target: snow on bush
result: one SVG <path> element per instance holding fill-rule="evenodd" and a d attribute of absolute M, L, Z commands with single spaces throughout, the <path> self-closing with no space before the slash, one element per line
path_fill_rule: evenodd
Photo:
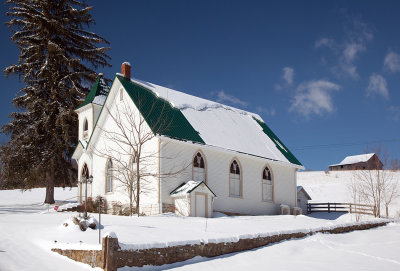
<path fill-rule="evenodd" d="M 86 231 L 88 227 L 94 230 L 99 228 L 98 227 L 99 225 L 97 220 L 93 217 L 89 217 L 86 219 L 82 217 L 78 216 L 72 216 L 65 220 L 62 225 L 66 228 L 70 230 L 73 229 L 78 229 L 78 228 L 82 231 Z"/>

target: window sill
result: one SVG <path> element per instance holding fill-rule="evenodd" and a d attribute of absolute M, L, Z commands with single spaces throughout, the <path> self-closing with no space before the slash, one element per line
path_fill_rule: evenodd
<path fill-rule="evenodd" d="M 83 131 L 83 133 L 82 137 L 84 140 L 88 139 L 89 135 L 88 136 L 88 131 Z"/>
<path fill-rule="evenodd" d="M 244 197 L 240 196 L 229 195 L 230 198 L 243 199 L 243 198 Z"/>
<path fill-rule="evenodd" d="M 272 200 L 262 200 L 263 203 L 274 203 L 274 201 Z"/>

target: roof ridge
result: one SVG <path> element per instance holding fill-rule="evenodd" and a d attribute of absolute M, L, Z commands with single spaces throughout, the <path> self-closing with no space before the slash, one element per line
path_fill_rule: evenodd
<path fill-rule="evenodd" d="M 158 96 L 168 101 L 175 107 L 182 110 L 188 109 L 192 109 L 200 111 L 209 108 L 222 108 L 234 111 L 244 115 L 249 115 L 258 119 L 263 120 L 258 114 L 235 107 L 221 103 L 220 102 L 207 99 L 200 97 L 181 91 L 170 88 L 163 86 L 150 82 L 135 78 L 129 78 L 134 83 L 141 84 L 142 86 L 148 88 L 152 88 L 148 90 L 150 90 Z M 176 105 L 167 98 L 162 96 L 156 91 L 156 87 L 158 87 L 175 92 L 180 93 L 178 94 L 183 95 L 204 101 L 204 103 L 196 107 L 190 104 L 186 104 Z M 115 73 L 120 76 L 124 76 L 121 73 Z M 206 104 L 210 102 L 212 104 Z"/>

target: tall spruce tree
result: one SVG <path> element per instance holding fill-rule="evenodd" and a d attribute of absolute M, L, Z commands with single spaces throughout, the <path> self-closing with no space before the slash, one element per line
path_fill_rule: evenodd
<path fill-rule="evenodd" d="M 18 75 L 24 86 L 13 101 L 18 110 L 10 115 L 12 121 L 2 127 L 2 132 L 10 136 L 9 142 L 0 148 L 3 178 L 13 183 L 19 183 L 25 188 L 40 186 L 46 186 L 46 194 L 45 203 L 54 203 L 54 185 L 70 184 L 76 174 L 71 163 L 71 156 L 78 140 L 77 117 L 73 110 L 78 106 L 89 91 L 88 87 L 97 79 L 94 69 L 111 65 L 107 62 L 110 58 L 107 54 L 108 47 L 103 47 L 103 44 L 109 44 L 104 38 L 86 30 L 95 21 L 90 14 L 92 7 L 87 6 L 84 2 L 73 0 L 10 0 L 5 3 L 10 5 L 7 14 L 10 18 L 8 25 L 12 33 L 11 39 L 17 46 L 20 52 L 17 64 L 13 64 L 3 70 L 6 75 L 14 74 Z"/>

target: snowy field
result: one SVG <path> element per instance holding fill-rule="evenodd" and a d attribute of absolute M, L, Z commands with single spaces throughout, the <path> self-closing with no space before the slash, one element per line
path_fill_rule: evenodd
<path fill-rule="evenodd" d="M 348 186 L 354 176 L 354 171 L 329 171 L 326 173 L 323 171 L 311 171 L 309 172 L 299 172 L 297 175 L 298 181 L 297 179 L 298 185 L 303 186 L 312 199 L 312 202 L 352 202 L 350 194 L 348 190 Z M 389 208 L 389 216 L 399 218 L 400 216 L 400 197 L 393 201 Z M 398 171 L 394 173 L 394 178 L 398 183 L 398 190 L 400 194 L 400 172 Z"/>
<path fill-rule="evenodd" d="M 160 266 L 161 267 L 149 266 L 141 268 L 132 268 L 127 267 L 118 269 L 120 271 L 135 271 L 144 270 L 148 271 L 165 270 L 185 270 L 189 271 L 212 270 L 290 270 L 300 271 L 321 270 L 327 271 L 352 270 L 374 271 L 379 270 L 391 271 L 400 270 L 400 256 L 399 252 L 400 240 L 400 224 L 391 223 L 387 226 L 365 231 L 358 231 L 349 233 L 333 235 L 329 234 L 319 234 L 301 239 L 287 241 L 244 252 L 234 253 L 213 258 L 209 258 L 197 257 L 183 262 Z"/>
<path fill-rule="evenodd" d="M 0 191 L 0 271 L 17 270 L 53 270 L 56 265 L 58 270 L 96 270 L 84 264 L 78 263 L 50 251 L 51 247 L 64 247 L 100 249 L 98 242 L 98 231 L 89 229 L 85 232 L 81 232 L 75 225 L 66 228 L 62 225 L 70 217 L 72 213 L 57 213 L 50 207 L 41 203 L 44 197 L 44 189 L 36 189 L 22 193 L 16 190 Z M 352 223 L 355 219 L 348 214 L 344 215 L 333 214 L 326 219 L 321 217 L 289 216 L 228 217 L 222 216 L 211 219 L 179 217 L 172 214 L 152 217 L 123 217 L 108 215 L 102 215 L 103 232 L 115 231 L 124 248 L 131 248 L 172 245 L 183 243 L 234 241 L 242 238 L 275 234 L 280 232 L 303 231 Z M 222 256 L 214 259 L 206 259 L 198 257 L 181 264 L 158 267 L 145 267 L 151 269 L 160 270 L 174 268 L 193 270 L 208 268 L 212 270 L 224 270 L 232 267 L 242 269 L 244 261 L 252 261 L 255 269 L 259 266 L 274 266 L 278 268 L 280 264 L 285 264 L 285 269 L 299 269 L 296 261 L 307 261 L 304 257 L 312 258 L 315 250 L 323 253 L 318 249 L 328 243 L 331 248 L 329 253 L 334 253 L 333 259 L 345 257 L 345 251 L 353 249 L 358 252 L 357 257 L 361 257 L 362 253 L 383 258 L 380 240 L 385 243 L 387 248 L 395 251 L 400 246 L 400 238 L 395 239 L 394 231 L 400 232 L 400 224 L 395 224 L 372 231 L 367 231 L 360 237 L 358 232 L 339 236 L 329 235 L 318 235 L 294 241 L 289 241 L 246 252 Z M 76 195 L 76 189 L 56 189 L 55 194 L 56 200 L 70 199 Z M 356 250 L 362 248 L 361 243 L 358 247 L 349 247 L 353 235 L 358 240 L 368 243 L 375 242 L 370 251 Z M 400 258 L 397 254 L 387 261 L 385 270 L 392 270 L 394 261 L 399 266 Z M 354 260 L 354 255 L 348 256 L 349 264 Z M 288 257 L 295 261 L 290 263 L 283 258 Z M 323 265 L 316 265 L 314 270 L 321 269 Z M 368 232 L 374 232 L 369 240 Z M 322 258 L 318 258 L 320 263 L 324 262 Z M 335 246 L 341 247 L 336 252 Z M 306 244 L 308 250 L 303 250 Z M 368 216 L 368 220 L 374 219 Z"/>

